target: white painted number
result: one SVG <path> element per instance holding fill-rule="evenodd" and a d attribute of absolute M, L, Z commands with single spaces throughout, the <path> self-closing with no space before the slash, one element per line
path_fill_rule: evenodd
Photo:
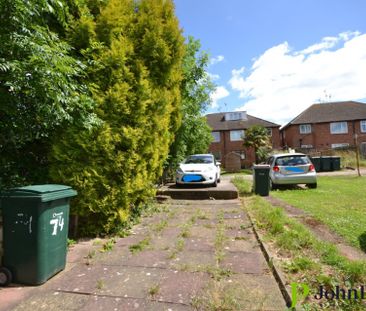
<path fill-rule="evenodd" d="M 52 235 L 57 235 L 58 227 L 60 228 L 60 231 L 62 231 L 64 226 L 64 222 L 63 213 L 57 213 L 59 214 L 54 213 L 53 215 L 53 219 L 51 219 L 50 224 L 53 225 L 53 230 Z"/>
<path fill-rule="evenodd" d="M 54 226 L 53 229 L 52 235 L 57 235 L 58 219 L 52 219 L 50 222 L 50 224 Z"/>

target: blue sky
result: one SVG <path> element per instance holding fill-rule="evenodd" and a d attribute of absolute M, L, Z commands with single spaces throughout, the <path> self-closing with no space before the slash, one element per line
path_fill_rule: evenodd
<path fill-rule="evenodd" d="M 293 118 L 313 103 L 331 101 L 356 100 L 366 102 L 366 1 L 361 0 L 231 0 L 175 0 L 176 12 L 185 36 L 191 35 L 201 41 L 202 49 L 210 53 L 211 61 L 208 71 L 218 88 L 212 95 L 213 101 L 208 113 L 222 111 L 245 110 L 252 115 L 282 124 Z"/>

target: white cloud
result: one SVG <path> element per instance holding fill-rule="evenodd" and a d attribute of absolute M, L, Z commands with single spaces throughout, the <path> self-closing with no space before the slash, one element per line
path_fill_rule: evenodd
<path fill-rule="evenodd" d="M 223 55 L 219 55 L 216 57 L 214 57 L 210 59 L 210 65 L 214 65 L 223 61 L 225 60 L 223 59 L 225 59 Z"/>
<path fill-rule="evenodd" d="M 207 72 L 208 77 L 213 81 L 216 81 L 220 79 L 220 76 L 218 74 L 214 74 Z"/>
<path fill-rule="evenodd" d="M 301 51 L 292 51 L 287 42 L 270 48 L 255 60 L 250 71 L 246 72 L 244 68 L 232 71 L 232 76 L 229 82 L 233 90 L 240 91 L 240 98 L 246 98 L 246 104 L 237 110 L 247 110 L 249 114 L 280 123 L 286 122 L 293 118 L 313 103 L 319 102 L 319 99 L 324 99 L 324 91 L 331 96 L 330 101 L 355 100 L 366 97 L 365 83 L 366 79 L 366 34 L 362 35 L 358 32 L 344 32 L 335 37 L 327 37 L 322 39 L 320 43 L 316 43 Z"/>
<path fill-rule="evenodd" d="M 230 93 L 229 92 L 226 88 L 222 86 L 218 86 L 210 95 L 211 103 L 211 107 L 213 108 L 217 108 L 218 106 L 218 101 L 221 99 L 225 98 L 225 97 L 229 96 Z"/>

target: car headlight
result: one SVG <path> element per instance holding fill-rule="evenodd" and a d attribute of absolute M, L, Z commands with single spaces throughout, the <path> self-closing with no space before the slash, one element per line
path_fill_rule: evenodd
<path fill-rule="evenodd" d="M 184 171 L 179 167 L 176 172 L 179 174 L 184 174 Z"/>
<path fill-rule="evenodd" d="M 207 172 L 210 172 L 214 170 L 214 168 L 212 167 L 208 167 L 203 171 Z"/>

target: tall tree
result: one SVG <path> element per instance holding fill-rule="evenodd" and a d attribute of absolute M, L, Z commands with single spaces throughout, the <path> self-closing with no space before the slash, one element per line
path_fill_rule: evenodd
<path fill-rule="evenodd" d="M 71 47 L 60 38 L 60 34 L 65 33 L 68 7 L 64 1 L 36 0 L 31 2 L 20 0 L 0 0 L 0 40 L 1 44 L 0 55 L 0 187 L 10 186 L 19 184 L 43 182 L 47 182 L 48 162 L 47 156 L 50 149 L 50 142 L 58 129 L 73 122 L 90 123 L 93 103 L 86 88 L 79 80 L 83 71 L 83 65 L 70 55 Z"/>
<path fill-rule="evenodd" d="M 156 180 L 161 175 L 163 164 L 168 154 L 169 146 L 180 123 L 180 88 L 182 77 L 183 40 L 174 11 L 174 7 L 171 0 L 111 0 L 93 15 L 89 8 L 84 8 L 85 12 L 79 21 L 75 21 L 74 31 L 83 33 L 78 52 L 88 66 L 88 83 L 97 104 L 96 111 L 98 118 L 103 121 L 97 126 L 89 129 L 78 126 L 65 129 L 63 141 L 56 141 L 52 152 L 53 165 L 51 173 L 54 180 L 71 185 L 79 191 L 76 203 L 77 207 L 73 212 L 81 216 L 80 220 L 83 227 L 82 234 L 110 233 L 125 225 L 133 213 L 138 212 L 141 204 L 146 201 L 154 194 Z M 77 38 L 74 33 L 69 38 Z"/>
<path fill-rule="evenodd" d="M 243 144 L 245 147 L 249 147 L 253 148 L 255 155 L 255 162 L 258 163 L 266 158 L 270 149 L 271 149 L 270 138 L 268 134 L 268 130 L 264 127 L 257 125 L 255 125 L 246 130 Z"/>
<path fill-rule="evenodd" d="M 211 130 L 207 123 L 206 119 L 203 115 L 209 105 L 210 99 L 209 95 L 214 87 L 206 71 L 208 64 L 208 54 L 200 51 L 201 46 L 199 40 L 195 40 L 193 37 L 189 37 L 186 46 L 183 62 L 183 79 L 181 84 L 182 104 L 181 110 L 182 116 L 182 122 L 175 137 L 174 143 L 171 145 L 168 163 L 168 167 L 175 168 L 188 154 L 202 153 L 207 152 L 210 143 L 212 139 Z"/>

